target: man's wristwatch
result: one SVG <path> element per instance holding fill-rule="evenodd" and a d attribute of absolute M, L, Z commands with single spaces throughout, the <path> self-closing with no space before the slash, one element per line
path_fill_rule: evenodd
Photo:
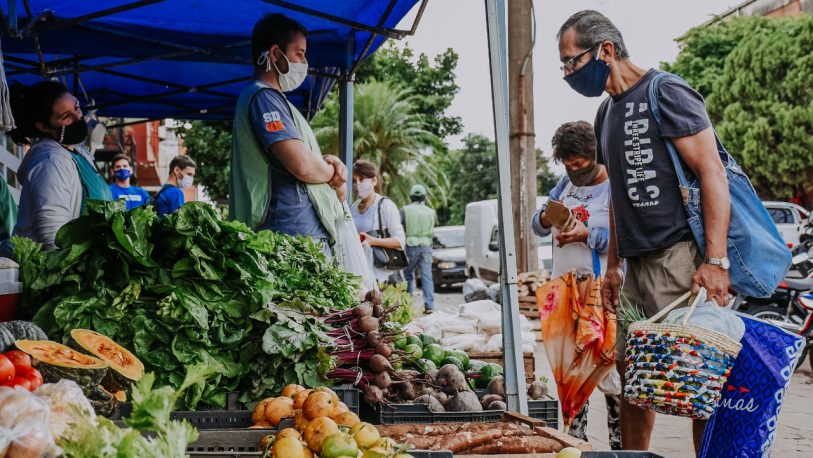
<path fill-rule="evenodd" d="M 730 262 L 728 257 L 721 258 L 717 258 L 703 257 L 703 263 L 719 267 L 720 268 L 725 271 L 728 271 L 730 267 Z"/>

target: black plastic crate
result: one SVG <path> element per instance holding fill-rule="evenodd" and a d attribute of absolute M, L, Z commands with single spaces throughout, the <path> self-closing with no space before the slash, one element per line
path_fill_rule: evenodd
<path fill-rule="evenodd" d="M 549 428 L 558 429 L 559 401 L 548 396 L 548 399 L 534 400 L 528 399 L 528 416 L 537 419 L 544 420 Z M 480 399 L 487 394 L 487 390 L 483 389 L 476 389 L 475 393 Z"/>
<path fill-rule="evenodd" d="M 363 402 L 360 416 L 362 420 L 374 424 L 435 423 L 462 422 L 497 422 L 501 420 L 504 411 L 498 410 L 475 412 L 452 412 L 434 413 L 428 410 L 428 406 L 421 404 L 395 404 L 376 406 L 370 406 L 367 402 Z"/>
<path fill-rule="evenodd" d="M 228 429 L 226 430 L 200 430 L 198 440 L 187 447 L 187 452 L 191 458 L 202 457 L 217 457 L 258 456 L 260 452 L 257 447 L 264 436 L 277 433 L 275 429 Z"/>
<path fill-rule="evenodd" d="M 350 411 L 359 415 L 360 399 L 360 391 L 351 384 L 344 384 L 331 387 L 332 390 L 336 393 L 340 400 L 342 402 L 347 405 Z"/>
<path fill-rule="evenodd" d="M 528 400 L 528 404 L 529 416 L 536 419 L 544 420 L 549 428 L 558 429 L 559 400 L 554 399 L 544 399 L 540 400 Z"/>
<path fill-rule="evenodd" d="M 440 451 L 418 450 L 411 450 L 407 452 L 415 458 L 453 458 L 454 456 L 452 452 L 448 451 Z"/>
<path fill-rule="evenodd" d="M 244 405 L 240 403 L 238 393 L 230 391 L 227 395 L 227 411 L 220 408 L 215 408 L 201 404 L 197 411 L 174 411 L 170 414 L 173 420 L 185 420 L 200 430 L 249 428 L 252 424 L 252 410 L 244 410 Z M 341 401 L 347 405 L 350 411 L 359 414 L 359 391 L 350 384 L 332 387 Z M 121 406 L 118 413 L 114 419 L 118 419 L 129 416 L 133 407 L 128 403 Z"/>
<path fill-rule="evenodd" d="M 666 458 L 661 455 L 645 451 L 586 451 L 581 453 L 581 457 L 586 458 Z"/>

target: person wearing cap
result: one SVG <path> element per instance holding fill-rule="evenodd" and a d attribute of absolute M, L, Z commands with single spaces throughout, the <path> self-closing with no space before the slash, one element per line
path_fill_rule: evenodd
<path fill-rule="evenodd" d="M 427 192 L 423 185 L 417 184 L 410 189 L 410 198 L 412 203 L 402 208 L 401 213 L 402 222 L 405 229 L 406 239 L 406 252 L 408 260 L 408 265 L 405 271 L 405 275 L 408 285 L 408 290 L 411 295 L 415 288 L 415 269 L 420 267 L 425 310 L 426 315 L 433 312 L 433 290 L 434 286 L 432 276 L 433 238 L 433 231 L 436 221 L 436 211 L 425 204 Z"/>

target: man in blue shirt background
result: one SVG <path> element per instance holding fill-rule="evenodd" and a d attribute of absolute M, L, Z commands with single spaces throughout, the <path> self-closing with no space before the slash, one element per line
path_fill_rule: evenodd
<path fill-rule="evenodd" d="M 114 177 L 114 182 L 109 186 L 114 200 L 122 199 L 126 201 L 126 208 L 129 210 L 148 204 L 151 200 L 147 191 L 140 187 L 131 185 L 132 172 L 130 158 L 123 154 L 119 154 L 113 157 L 111 169 Z"/>
<path fill-rule="evenodd" d="M 194 181 L 196 166 L 195 162 L 188 156 L 184 155 L 179 155 L 172 159 L 169 165 L 169 176 L 166 182 L 155 196 L 157 211 L 158 215 L 162 216 L 173 213 L 179 209 L 185 202 L 184 192 L 183 190 L 192 186 Z"/>

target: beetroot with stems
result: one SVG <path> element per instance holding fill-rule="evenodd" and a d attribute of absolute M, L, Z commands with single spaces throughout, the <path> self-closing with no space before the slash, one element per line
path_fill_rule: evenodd
<path fill-rule="evenodd" d="M 375 385 L 368 385 L 364 390 L 364 398 L 369 404 L 376 405 L 384 403 L 384 396 L 383 392 L 380 388 Z"/>
<path fill-rule="evenodd" d="M 375 373 L 388 372 L 395 372 L 392 366 L 387 358 L 379 354 L 376 354 L 370 357 L 369 364 L 370 369 Z"/>
<path fill-rule="evenodd" d="M 380 318 L 384 316 L 386 312 L 382 305 L 378 304 L 374 304 L 373 307 L 373 316 L 377 318 Z"/>
<path fill-rule="evenodd" d="M 364 301 L 371 302 L 375 305 L 381 305 L 383 302 L 383 296 L 380 291 L 374 290 L 369 290 L 365 295 Z"/>
<path fill-rule="evenodd" d="M 392 349 L 384 342 L 380 342 L 376 347 L 376 353 L 385 357 L 385 358 L 389 358 L 392 354 Z"/>
<path fill-rule="evenodd" d="M 359 305 L 353 308 L 352 311 L 353 317 L 359 319 L 368 316 L 372 316 L 373 312 L 373 307 L 371 303 L 367 302 L 364 302 Z"/>
<path fill-rule="evenodd" d="M 383 390 L 389 388 L 392 383 L 392 380 L 388 372 L 380 372 L 376 373 L 373 379 L 373 383 L 377 386 Z"/>
<path fill-rule="evenodd" d="M 374 331 L 367 334 L 366 339 L 367 343 L 370 347 L 375 348 L 381 343 L 381 337 L 380 332 L 376 331 Z"/>
<path fill-rule="evenodd" d="M 358 330 L 364 333 L 377 332 L 379 328 L 379 320 L 371 316 L 366 316 L 358 319 Z"/>

